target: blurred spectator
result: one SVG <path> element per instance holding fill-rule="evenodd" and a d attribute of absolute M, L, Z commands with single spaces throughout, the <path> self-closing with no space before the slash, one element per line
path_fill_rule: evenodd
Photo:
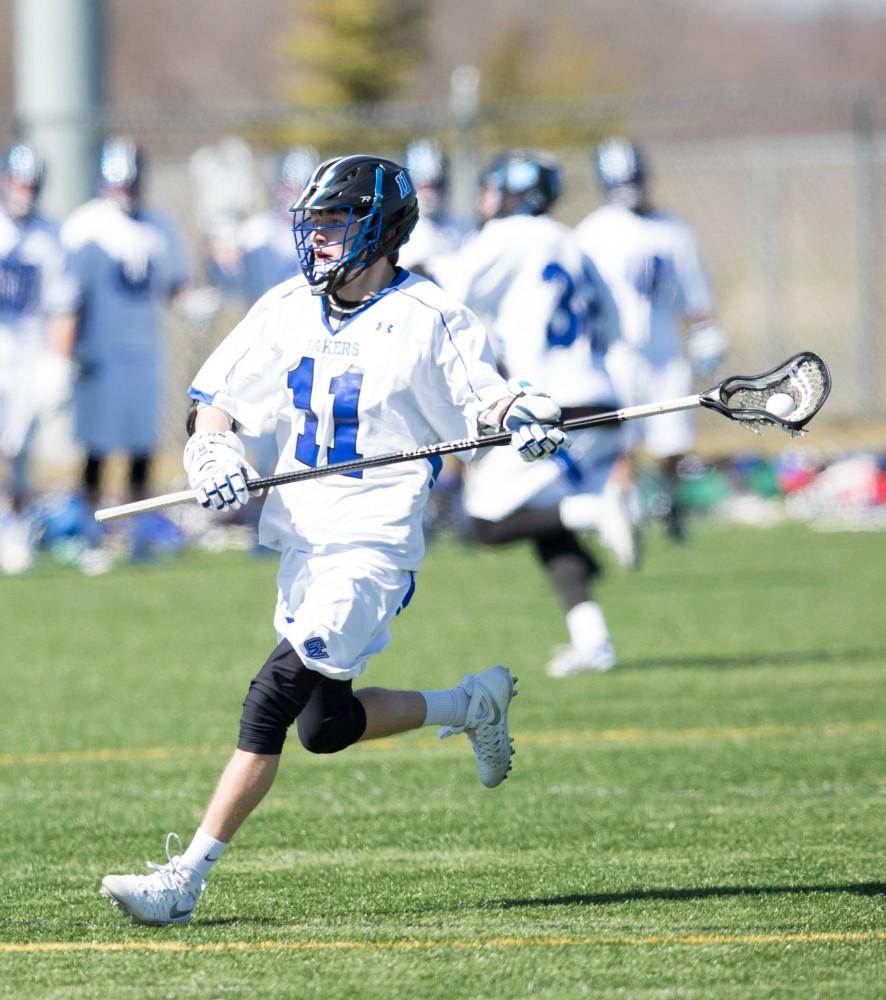
<path fill-rule="evenodd" d="M 190 158 L 189 167 L 197 224 L 205 240 L 205 266 L 207 281 L 223 298 L 239 305 L 243 294 L 241 259 L 239 240 L 240 227 L 253 209 L 255 190 L 255 163 L 249 144 L 238 136 L 225 136 L 216 144 L 199 147 Z"/>
<path fill-rule="evenodd" d="M 419 205 L 419 220 L 408 241 L 400 250 L 399 264 L 407 269 L 415 269 L 432 256 L 453 251 L 461 245 L 470 232 L 470 226 L 450 213 L 447 206 L 448 190 L 448 163 L 439 143 L 432 139 L 417 139 L 408 146 L 405 152 L 404 163 L 415 187 Z"/>
<path fill-rule="evenodd" d="M 144 497 L 158 436 L 158 422 L 163 402 L 163 379 L 166 368 L 162 307 L 183 294 L 190 277 L 182 240 L 170 219 L 144 206 L 145 163 L 142 151 L 130 137 L 112 137 L 103 144 L 100 158 L 98 196 L 74 211 L 62 227 L 62 239 L 77 286 L 78 313 L 69 348 L 79 370 L 74 392 L 75 436 L 86 452 L 81 484 L 88 510 L 93 510 L 99 501 L 102 475 L 108 455 L 117 450 L 127 454 L 129 500 Z M 91 524 L 86 526 L 90 547 L 85 554 L 83 570 L 97 572 L 107 568 L 108 556 L 99 547 L 99 536 Z"/>
<path fill-rule="evenodd" d="M 269 208 L 250 217 L 240 227 L 238 238 L 242 276 L 241 288 L 249 307 L 272 287 L 299 272 L 292 230 L 292 216 L 290 209 L 301 193 L 319 162 L 317 151 L 309 147 L 296 147 L 277 155 L 272 162 L 269 181 Z"/>
<path fill-rule="evenodd" d="M 33 531 L 27 512 L 31 497 L 30 454 L 39 419 L 63 404 L 70 394 L 70 362 L 57 350 L 64 345 L 71 322 L 72 287 L 64 272 L 63 255 L 56 226 L 37 213 L 37 202 L 45 175 L 44 159 L 31 146 L 21 143 L 11 146 L 4 154 L 0 195 L 0 453 L 9 463 L 7 488 L 9 509 L 0 513 L 0 571 L 9 574 L 25 572 L 33 563 Z"/>
<path fill-rule="evenodd" d="M 595 153 L 596 174 L 605 203 L 581 221 L 576 231 L 581 247 L 596 262 L 618 305 L 623 340 L 611 350 L 607 363 L 620 396 L 627 405 L 639 405 L 685 396 L 692 392 L 692 375 L 710 381 L 725 356 L 729 339 L 713 319 L 713 294 L 694 232 L 686 222 L 674 214 L 656 209 L 650 200 L 648 167 L 640 148 L 624 138 L 610 138 L 600 144 Z M 665 516 L 669 535 L 677 541 L 684 539 L 684 514 L 677 498 L 677 464 L 695 442 L 694 415 L 687 410 L 630 423 L 630 450 L 642 447 L 661 464 L 666 491 Z M 629 462 L 620 471 L 630 483 L 636 478 Z"/>
<path fill-rule="evenodd" d="M 514 150 L 497 157 L 482 175 L 478 207 L 485 226 L 457 252 L 428 260 L 429 275 L 484 319 L 503 374 L 518 373 L 554 393 L 566 420 L 616 406 L 616 396 L 603 362 L 605 350 L 618 336 L 617 316 L 611 298 L 590 261 L 582 253 L 572 232 L 547 214 L 561 191 L 560 166 L 549 156 Z M 574 431 L 571 445 L 544 462 L 525 465 L 511 449 L 491 448 L 466 472 L 464 502 L 475 540 L 492 545 L 529 540 L 565 610 L 570 644 L 554 650 L 547 671 L 558 678 L 575 672 L 607 670 L 615 664 L 616 656 L 601 607 L 591 596 L 591 584 L 600 567 L 575 532 L 595 530 L 624 565 L 635 561 L 633 529 L 618 495 L 606 489 L 610 473 L 623 448 L 620 428 Z"/>

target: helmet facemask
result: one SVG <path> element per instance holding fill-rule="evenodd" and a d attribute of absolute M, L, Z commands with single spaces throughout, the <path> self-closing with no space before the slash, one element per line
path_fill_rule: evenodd
<path fill-rule="evenodd" d="M 331 294 L 378 258 L 374 253 L 378 245 L 381 233 L 382 216 L 379 211 L 371 209 L 360 218 L 354 206 L 343 206 L 342 209 L 296 209 L 293 213 L 293 232 L 299 264 L 314 294 L 322 295 Z M 322 217 L 334 211 L 341 212 L 346 216 L 342 221 L 328 222 Z M 323 242 L 315 242 L 315 234 L 323 237 Z"/>

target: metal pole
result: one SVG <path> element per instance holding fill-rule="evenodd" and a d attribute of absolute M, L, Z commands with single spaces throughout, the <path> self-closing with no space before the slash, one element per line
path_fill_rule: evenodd
<path fill-rule="evenodd" d="M 859 413 L 882 413 L 882 401 L 880 372 L 881 354 L 879 342 L 879 210 L 876 185 L 877 153 L 871 99 L 865 95 L 856 100 L 855 113 L 857 200 L 858 277 L 856 354 L 854 365 L 859 390 L 857 394 Z"/>
<path fill-rule="evenodd" d="M 60 219 L 91 194 L 94 182 L 99 115 L 102 100 L 103 56 L 103 0 L 15 0 L 14 19 L 14 69 L 15 107 L 19 137 L 34 144 L 47 160 L 47 178 L 41 208 L 48 215 Z"/>
<path fill-rule="evenodd" d="M 455 214 L 466 221 L 472 221 L 475 215 L 476 179 L 478 172 L 476 130 L 479 108 L 479 93 L 480 73 L 474 66 L 463 65 L 456 68 L 451 76 L 450 107 L 456 129 L 451 188 L 451 207 Z"/>

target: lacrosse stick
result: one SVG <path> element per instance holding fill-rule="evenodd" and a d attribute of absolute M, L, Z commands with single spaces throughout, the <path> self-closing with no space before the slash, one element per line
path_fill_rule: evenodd
<path fill-rule="evenodd" d="M 803 429 L 825 402 L 831 387 L 830 374 L 824 361 L 813 352 L 802 352 L 778 366 L 757 376 L 730 376 L 704 393 L 663 402 L 636 406 L 566 420 L 557 425 L 567 432 L 700 407 L 713 410 L 754 430 L 765 424 L 773 425 L 794 436 L 804 433 Z M 451 441 L 390 454 L 273 475 L 248 481 L 247 486 L 252 492 L 333 474 L 345 474 L 369 468 L 511 443 L 511 432 L 504 431 L 476 438 Z M 95 521 L 103 522 L 147 511 L 165 508 L 195 499 L 196 491 L 190 489 L 96 511 Z"/>

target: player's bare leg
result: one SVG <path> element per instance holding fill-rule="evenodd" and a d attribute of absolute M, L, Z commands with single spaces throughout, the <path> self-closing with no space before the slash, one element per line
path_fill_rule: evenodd
<path fill-rule="evenodd" d="M 227 844 L 243 823 L 263 799 L 273 784 L 279 767 L 280 755 L 255 754 L 238 748 L 234 751 L 219 780 L 200 826 L 205 833 L 217 840 Z"/>
<path fill-rule="evenodd" d="M 361 741 L 387 737 L 422 727 L 425 723 L 427 704 L 422 694 L 416 691 L 398 691 L 368 686 L 357 691 L 355 695 L 362 705 L 366 713 L 366 728 L 362 736 Z"/>

